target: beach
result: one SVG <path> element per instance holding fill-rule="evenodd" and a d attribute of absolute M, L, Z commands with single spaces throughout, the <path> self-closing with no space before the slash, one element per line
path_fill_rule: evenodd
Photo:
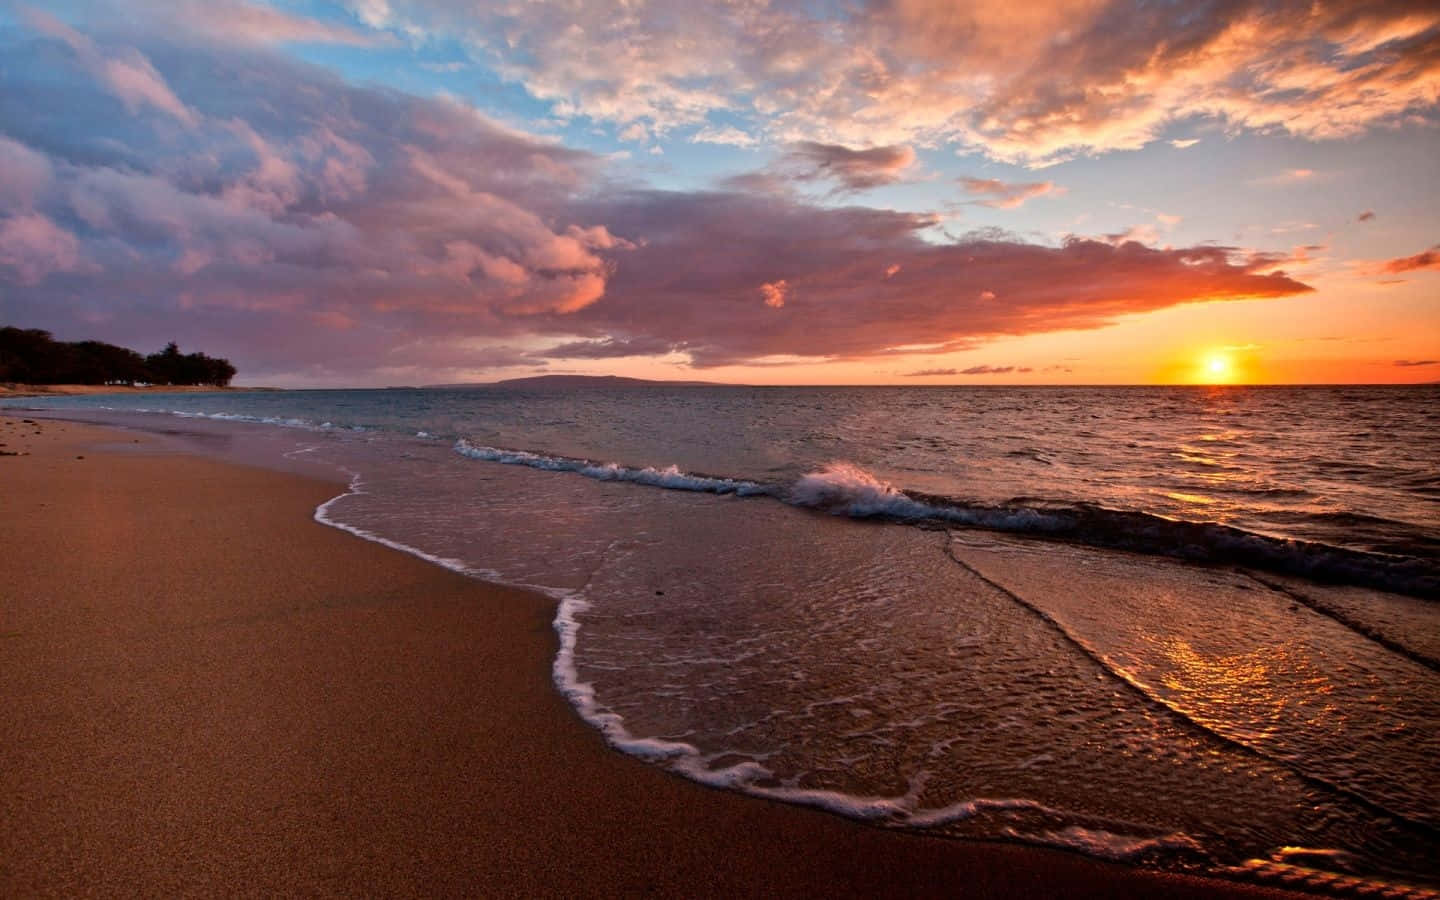
<path fill-rule="evenodd" d="M 0 892 L 10 896 L 174 894 L 654 895 L 1281 896 L 1269 888 L 1141 870 L 1058 851 L 1003 843 L 955 841 L 871 827 L 814 810 L 703 788 L 609 749 L 552 685 L 554 601 L 537 594 L 485 584 L 316 523 L 312 512 L 344 485 L 158 451 L 157 438 L 54 421 L 28 425 L 11 415 L 0 426 L 0 471 L 0 545 L 4 545 L 3 701 L 9 711 L 0 756 L 5 829 L 0 839 Z"/>
<path fill-rule="evenodd" d="M 112 384 L 58 384 L 52 385 L 9 383 L 0 383 L 0 398 L 13 398 L 126 394 L 134 396 L 143 396 L 148 394 L 240 392 L 274 390 L 266 387 L 220 387 L 212 385 L 134 385 Z"/>

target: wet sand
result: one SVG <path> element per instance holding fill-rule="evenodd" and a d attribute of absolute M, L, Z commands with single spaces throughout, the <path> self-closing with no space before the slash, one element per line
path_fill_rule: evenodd
<path fill-rule="evenodd" d="M 860 825 L 822 812 L 706 789 L 610 750 L 551 686 L 553 602 L 539 595 L 480 583 L 313 522 L 312 511 L 342 485 L 167 453 L 150 453 L 128 433 L 52 421 L 27 426 L 11 415 L 0 422 L 0 462 L 0 703 L 6 709 L 0 754 L 0 895 L 340 894 L 530 896 L 664 895 L 669 896 L 850 895 L 1004 897 L 1279 897 L 1281 891 L 1138 870 L 1048 849 L 928 838 Z"/>

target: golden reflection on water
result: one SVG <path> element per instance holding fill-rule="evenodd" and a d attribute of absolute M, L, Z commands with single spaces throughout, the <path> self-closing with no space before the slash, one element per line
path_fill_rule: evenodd
<path fill-rule="evenodd" d="M 1217 500 L 1199 495 L 1176 492 L 1166 492 L 1164 496 L 1182 503 L 1207 506 L 1212 505 L 1218 502 Z"/>
<path fill-rule="evenodd" d="M 1200 652 L 1187 640 L 1170 639 L 1158 643 L 1172 665 L 1161 678 L 1163 686 L 1188 700 L 1190 716 L 1224 734 L 1245 739 L 1265 739 L 1305 722 L 1308 727 L 1337 727 L 1343 719 L 1334 705 L 1324 699 L 1336 689 L 1331 679 L 1312 665 L 1307 655 L 1292 646 L 1274 645 L 1236 654 L 1208 655 Z"/>

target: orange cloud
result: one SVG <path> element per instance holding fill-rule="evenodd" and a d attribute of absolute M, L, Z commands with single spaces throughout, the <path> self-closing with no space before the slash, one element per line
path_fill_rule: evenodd
<path fill-rule="evenodd" d="M 1397 274 L 1410 271 L 1430 269 L 1440 269 L 1440 243 L 1425 251 L 1408 257 L 1393 259 L 1381 265 L 1378 271 L 1389 274 Z"/>
<path fill-rule="evenodd" d="M 98 312 L 115 324 L 108 340 L 149 345 L 156 330 L 183 342 L 219 335 L 215 349 L 260 378 L 310 364 L 334 372 L 401 371 L 433 351 L 447 368 L 528 360 L 677 354 L 697 366 L 893 356 L 921 346 L 939 352 L 976 347 L 999 337 L 1105 326 L 1123 316 L 1202 301 L 1292 296 L 1311 288 L 1278 270 L 1279 259 L 1212 245 L 1171 248 L 1079 237 L 1054 246 L 1003 235 L 948 236 L 935 214 L 811 201 L 795 192 L 657 190 L 609 176 L 603 158 L 497 124 L 463 103 L 352 84 L 249 46 L 167 44 L 156 76 L 189 102 L 194 124 L 177 140 L 171 113 L 147 103 L 145 128 L 84 61 L 43 39 L 14 43 L 0 74 L 0 107 L 13 110 L 42 95 L 55 110 L 84 110 L 84 117 L 36 116 L 25 142 L 1 143 L 0 192 L 9 202 L 0 221 L 0 281 L 21 285 L 5 292 L 10 314 L 62 328 Z M 801 160 L 847 190 L 907 172 L 915 152 L 900 143 L 862 149 L 819 143 L 795 148 Z M 69 152 L 75 133 L 127 135 L 127 142 L 85 141 L 83 154 Z"/>
<path fill-rule="evenodd" d="M 778 309 L 784 307 L 790 292 L 790 286 L 784 279 L 773 282 L 765 283 L 760 286 L 760 292 L 765 306 Z"/>

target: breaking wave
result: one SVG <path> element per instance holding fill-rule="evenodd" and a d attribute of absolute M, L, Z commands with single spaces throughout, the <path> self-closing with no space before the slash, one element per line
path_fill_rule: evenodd
<path fill-rule="evenodd" d="M 736 478 L 688 473 L 676 467 L 638 467 L 473 444 L 462 438 L 456 442 L 454 451 L 469 458 L 669 489 L 741 496 L 767 496 L 795 506 L 849 517 L 934 525 L 952 524 L 996 531 L 1036 535 L 1105 548 L 1172 557 L 1196 563 L 1239 565 L 1335 583 L 1350 584 L 1427 598 L 1440 598 L 1440 563 L 1428 559 L 1343 548 L 1315 542 L 1269 536 L 1218 523 L 1179 520 L 1140 511 L 1118 510 L 1084 503 L 1050 503 L 1032 498 L 1015 505 L 984 505 L 894 486 L 853 463 L 835 462 L 805 474 L 789 485 L 768 484 Z"/>
<path fill-rule="evenodd" d="M 745 480 L 694 474 L 683 472 L 673 465 L 664 468 L 624 466 L 616 463 L 601 463 L 588 460 L 548 455 L 519 450 L 508 450 L 473 444 L 462 438 L 457 441 L 454 448 L 457 453 L 470 458 L 551 471 L 570 472 L 603 481 L 622 481 L 675 490 L 745 496 L 769 493 L 769 488 L 758 483 Z"/>

